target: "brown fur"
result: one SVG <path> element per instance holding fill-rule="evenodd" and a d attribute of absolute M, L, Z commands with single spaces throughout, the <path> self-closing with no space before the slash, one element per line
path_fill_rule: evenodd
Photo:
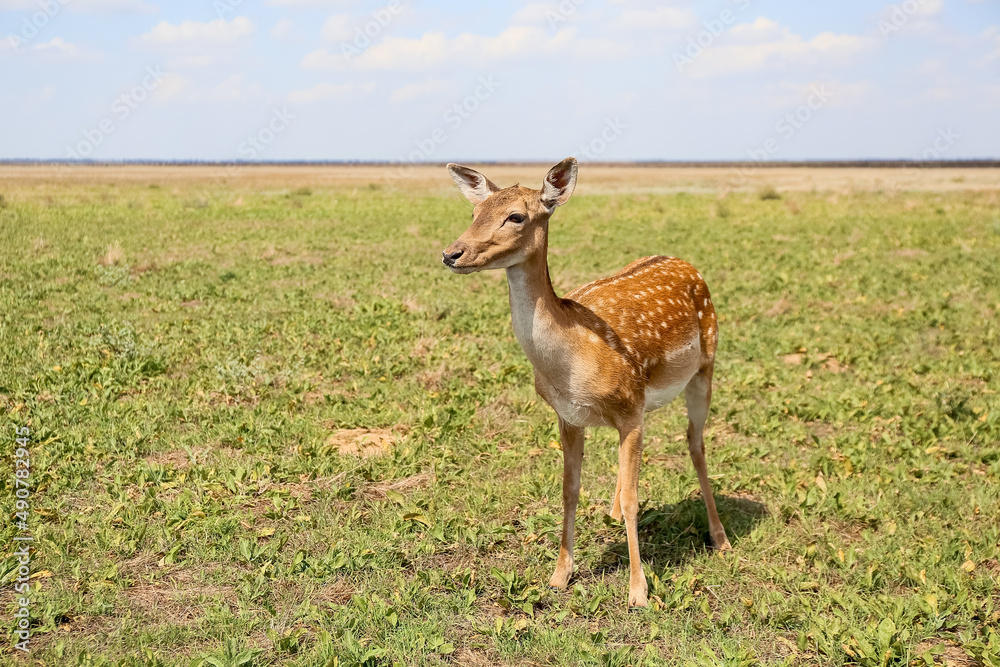
<path fill-rule="evenodd" d="M 718 336 L 717 318 L 706 283 L 691 265 L 672 257 L 656 256 L 636 260 L 616 274 L 579 287 L 559 299 L 553 291 L 547 267 L 548 221 L 555 207 L 566 202 L 575 187 L 577 164 L 571 157 L 550 170 L 540 191 L 518 186 L 502 189 L 471 169 L 450 164 L 448 169 L 464 194 L 475 204 L 473 223 L 444 253 L 445 263 L 457 273 L 502 268 L 506 270 L 514 331 L 534 368 L 536 392 L 557 412 L 564 454 L 564 517 L 560 556 L 550 585 L 565 588 L 572 574 L 575 511 L 578 499 L 585 427 L 605 425 L 618 429 L 620 437 L 618 480 L 611 509 L 612 517 L 625 520 L 630 558 L 630 606 L 645 606 L 648 598 L 639 555 L 637 532 L 637 493 L 644 413 L 662 406 L 684 391 L 689 414 L 688 445 L 706 504 L 713 543 L 722 550 L 730 547 L 717 513 L 707 473 L 702 435 L 711 395 L 711 381 Z"/>

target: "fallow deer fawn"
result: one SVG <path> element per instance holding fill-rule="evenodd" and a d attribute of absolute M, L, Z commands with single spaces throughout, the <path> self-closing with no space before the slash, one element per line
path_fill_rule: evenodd
<path fill-rule="evenodd" d="M 566 158 L 546 174 L 541 191 L 515 185 L 502 190 L 478 171 L 451 163 L 446 167 L 462 192 L 474 205 L 472 225 L 443 252 L 443 261 L 452 271 L 462 274 L 491 269 L 506 269 L 514 333 L 534 367 L 536 392 L 557 412 L 564 459 L 563 486 L 564 514 L 559 559 L 549 585 L 563 589 L 572 576 L 575 514 L 578 502 L 585 426 L 613 426 L 620 436 L 618 477 L 610 514 L 626 525 L 630 567 L 629 606 L 647 606 L 647 585 L 641 565 L 637 530 L 638 480 L 642 449 L 644 413 L 662 407 L 684 390 L 689 420 L 687 435 L 689 449 L 707 509 L 711 538 L 716 549 L 731 548 L 716 509 L 704 455 L 703 428 L 708 414 L 717 337 L 717 319 L 706 284 L 694 267 L 673 257 L 655 256 L 636 260 L 616 274 L 579 287 L 559 299 L 552 289 L 547 266 L 548 222 L 556 207 L 566 203 L 575 188 L 578 169 L 576 158 Z"/>

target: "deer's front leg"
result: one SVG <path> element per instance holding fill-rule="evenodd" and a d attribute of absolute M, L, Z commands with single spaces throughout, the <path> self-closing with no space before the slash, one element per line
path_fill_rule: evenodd
<path fill-rule="evenodd" d="M 565 588 L 573 572 L 573 553 L 575 522 L 575 516 L 579 498 L 582 462 L 584 450 L 584 428 L 565 423 L 560 417 L 559 427 L 564 459 L 563 488 L 563 499 L 564 513 L 559 557 L 555 571 L 550 581 L 550 586 L 557 588 Z"/>
<path fill-rule="evenodd" d="M 638 479 L 643 445 L 642 440 L 643 432 L 641 413 L 632 423 L 619 427 L 621 442 L 619 453 L 619 478 L 620 482 L 619 501 L 626 528 L 630 564 L 629 607 L 644 607 L 648 605 L 647 586 L 641 563 L 637 530 L 638 494 Z"/>

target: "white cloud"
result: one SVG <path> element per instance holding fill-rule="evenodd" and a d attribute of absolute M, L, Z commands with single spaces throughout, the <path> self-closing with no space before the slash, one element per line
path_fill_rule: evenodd
<path fill-rule="evenodd" d="M 48 101 L 54 97 L 57 89 L 51 85 L 47 85 L 37 91 L 34 91 L 28 95 L 29 100 L 36 100 L 42 102 Z"/>
<path fill-rule="evenodd" d="M 805 83 L 784 81 L 764 86 L 760 99 L 775 110 L 785 110 L 802 104 L 813 98 L 813 104 L 818 100 L 824 108 L 843 107 L 854 107 L 872 102 L 877 89 L 870 80 L 844 82 L 838 79 L 810 81 Z M 752 104 L 755 100 L 747 100 Z"/>
<path fill-rule="evenodd" d="M 510 20 L 511 24 L 539 24 L 548 25 L 551 23 L 558 23 L 560 18 L 566 18 L 559 11 L 559 7 L 557 3 L 534 3 L 525 5 L 512 16 Z"/>
<path fill-rule="evenodd" d="M 164 46 L 191 45 L 200 46 L 230 46 L 242 42 L 254 32 L 254 24 L 246 17 L 241 16 L 229 21 L 220 18 L 206 23 L 188 20 L 175 25 L 163 20 L 150 31 L 140 36 L 139 41 L 145 45 Z"/>
<path fill-rule="evenodd" d="M 416 16 L 412 5 L 398 0 L 391 4 L 383 0 L 384 5 L 367 14 L 342 12 L 332 14 L 325 20 L 320 31 L 322 37 L 325 42 L 340 45 L 350 43 L 353 47 L 360 48 L 357 44 L 369 44 L 377 41 L 388 31 L 394 30 L 402 23 L 412 23 Z"/>
<path fill-rule="evenodd" d="M 899 32 L 916 35 L 926 36 L 941 32 L 943 25 L 940 21 L 939 16 L 943 7 L 943 0 L 917 0 L 913 2 L 900 2 L 883 7 L 880 11 L 877 23 L 880 34 L 886 39 Z"/>
<path fill-rule="evenodd" d="M 952 100 L 958 98 L 958 92 L 955 88 L 948 86 L 936 86 L 926 91 L 925 95 L 929 99 L 936 102 Z"/>
<path fill-rule="evenodd" d="M 157 102 L 161 103 L 170 101 L 189 102 L 197 101 L 200 97 L 192 80 L 176 73 L 168 73 L 158 83 L 152 94 L 153 99 Z"/>
<path fill-rule="evenodd" d="M 153 92 L 153 98 L 158 102 L 220 102 L 224 103 L 233 102 L 244 102 L 260 97 L 263 91 L 259 83 L 247 81 L 246 76 L 242 74 L 235 74 L 215 85 L 210 87 L 200 87 L 193 80 L 181 74 L 172 71 L 161 78 Z"/>
<path fill-rule="evenodd" d="M 225 102 L 241 102 L 258 97 L 261 93 L 261 87 L 257 82 L 247 83 L 243 74 L 236 74 L 231 76 L 214 87 L 211 96 L 215 100 Z"/>
<path fill-rule="evenodd" d="M 288 95 L 288 101 L 292 104 L 304 104 L 334 98 L 356 98 L 372 92 L 375 88 L 375 83 L 368 83 L 360 85 L 355 83 L 337 84 L 322 82 L 308 89 L 291 91 Z"/>
<path fill-rule="evenodd" d="M 295 23 L 290 19 L 286 18 L 282 18 L 272 27 L 269 34 L 275 39 L 281 41 L 292 41 L 299 37 L 300 33 Z"/>
<path fill-rule="evenodd" d="M 216 63 L 219 59 L 216 55 L 210 54 L 201 54 L 199 55 L 189 55 L 176 57 L 169 60 L 167 67 L 172 70 L 187 69 L 202 69 L 207 68 Z"/>
<path fill-rule="evenodd" d="M 30 45 L 29 52 L 48 62 L 93 62 L 101 60 L 101 54 L 89 50 L 77 44 L 67 42 L 58 36 L 49 41 Z"/>
<path fill-rule="evenodd" d="M 75 44 L 65 42 L 61 37 L 56 37 L 48 42 L 39 43 L 31 46 L 31 50 L 35 51 L 44 52 L 48 51 L 69 54 L 75 54 L 80 50 Z"/>
<path fill-rule="evenodd" d="M 324 23 L 321 29 L 321 36 L 326 40 L 330 42 L 338 42 L 350 40 L 353 36 L 356 22 L 350 14 L 336 14 L 329 17 Z"/>
<path fill-rule="evenodd" d="M 154 13 L 159 11 L 157 6 L 141 0 L 51 0 L 51 7 L 64 7 L 71 11 L 82 13 L 100 14 L 111 13 Z M 46 9 L 38 0 L 0 0 L 0 10 L 8 10 L 21 11 Z"/>
<path fill-rule="evenodd" d="M 265 0 L 264 4 L 270 6 L 286 7 L 298 9 L 329 9 L 331 10 L 351 7 L 357 4 L 356 0 Z"/>
<path fill-rule="evenodd" d="M 910 9 L 912 3 L 906 3 L 905 7 L 900 4 L 900 8 L 905 12 L 914 16 L 929 17 L 934 16 L 939 14 L 943 8 L 944 4 L 944 0 L 916 0 L 916 8 Z M 895 7 L 895 5 L 890 5 L 890 8 Z"/>
<path fill-rule="evenodd" d="M 619 42 L 603 39 L 579 38 L 574 28 L 566 28 L 550 36 L 541 26 L 512 26 L 495 36 L 489 36 L 464 33 L 450 39 L 440 32 L 429 32 L 416 39 L 390 36 L 353 58 L 350 64 L 341 53 L 332 53 L 326 48 L 311 52 L 303 58 L 301 65 L 306 69 L 338 70 L 354 67 L 359 69 L 399 71 L 424 71 L 444 66 L 469 65 L 477 66 L 529 57 L 556 55 L 565 58 L 604 60 L 619 57 L 627 52 L 629 47 Z"/>
<path fill-rule="evenodd" d="M 982 40 L 986 42 L 989 53 L 974 64 L 980 67 L 984 67 L 999 59 L 1000 61 L 1000 26 L 991 26 L 984 31 L 981 35 Z"/>
<path fill-rule="evenodd" d="M 808 40 L 770 19 L 759 17 L 754 22 L 735 25 L 715 42 L 705 47 L 684 70 L 686 74 L 696 77 L 711 77 L 781 68 L 800 67 L 813 67 L 825 64 L 838 64 L 848 61 L 877 43 L 873 38 L 854 35 L 823 32 Z"/>
<path fill-rule="evenodd" d="M 975 99 L 974 109 L 981 110 L 995 111 L 1000 108 L 1000 85 L 988 83 L 979 86 Z"/>
<path fill-rule="evenodd" d="M 407 84 L 392 92 L 389 97 L 389 101 L 393 103 L 398 103 L 429 95 L 450 97 L 455 96 L 458 92 L 458 86 L 453 82 L 434 79 L 428 79 L 423 81 Z"/>
<path fill-rule="evenodd" d="M 697 16 L 692 6 L 686 2 L 665 2 L 661 0 L 613 0 L 609 3 L 617 7 L 608 8 L 605 3 L 589 4 L 582 0 L 551 0 L 547 2 L 534 2 L 526 4 L 512 15 L 510 25 L 533 25 L 546 27 L 551 31 L 574 26 L 586 26 L 595 30 L 595 34 L 612 35 L 626 41 L 634 40 L 634 31 L 673 31 L 690 28 L 697 25 Z"/>
<path fill-rule="evenodd" d="M 164 52 L 173 56 L 166 65 L 169 70 L 188 69 L 203 69 L 222 61 L 233 61 L 240 48 L 247 44 L 251 35 L 255 32 L 255 27 L 249 18 L 241 16 L 228 21 L 220 19 L 204 22 L 189 20 L 174 24 L 162 20 L 149 31 L 133 39 L 133 43 Z"/>
<path fill-rule="evenodd" d="M 104 13 L 155 13 L 159 11 L 158 6 L 139 0 L 73 0 L 66 5 L 74 11 L 97 14 Z"/>
<path fill-rule="evenodd" d="M 614 27 L 629 30 L 679 30 L 697 25 L 695 11 L 686 7 L 657 7 L 653 9 L 625 9 L 613 23 Z"/>
<path fill-rule="evenodd" d="M 5 37 L 0 36 L 0 55 L 5 57 L 11 56 L 22 57 L 45 64 L 90 63 L 102 61 L 104 55 L 79 44 L 68 42 L 60 37 L 54 37 L 50 40 L 45 42 L 34 42 L 13 34 Z"/>
<path fill-rule="evenodd" d="M 946 74 L 947 68 L 943 59 L 936 58 L 924 61 L 917 66 L 916 71 L 919 75 L 927 77 L 940 77 Z"/>
<path fill-rule="evenodd" d="M 57 88 L 52 85 L 46 85 L 40 88 L 12 89 L 0 93 L 0 103 L 7 109 L 19 108 L 23 110 L 29 110 L 33 113 L 50 110 L 57 93 Z"/>

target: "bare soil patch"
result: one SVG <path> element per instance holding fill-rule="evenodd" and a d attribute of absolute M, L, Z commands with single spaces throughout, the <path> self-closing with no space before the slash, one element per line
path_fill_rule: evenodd
<path fill-rule="evenodd" d="M 390 429 L 371 429 L 359 428 L 338 430 L 328 439 L 328 443 L 336 447 L 338 452 L 343 455 L 367 458 L 384 455 L 390 452 L 403 434 L 405 427 L 397 426 Z"/>

